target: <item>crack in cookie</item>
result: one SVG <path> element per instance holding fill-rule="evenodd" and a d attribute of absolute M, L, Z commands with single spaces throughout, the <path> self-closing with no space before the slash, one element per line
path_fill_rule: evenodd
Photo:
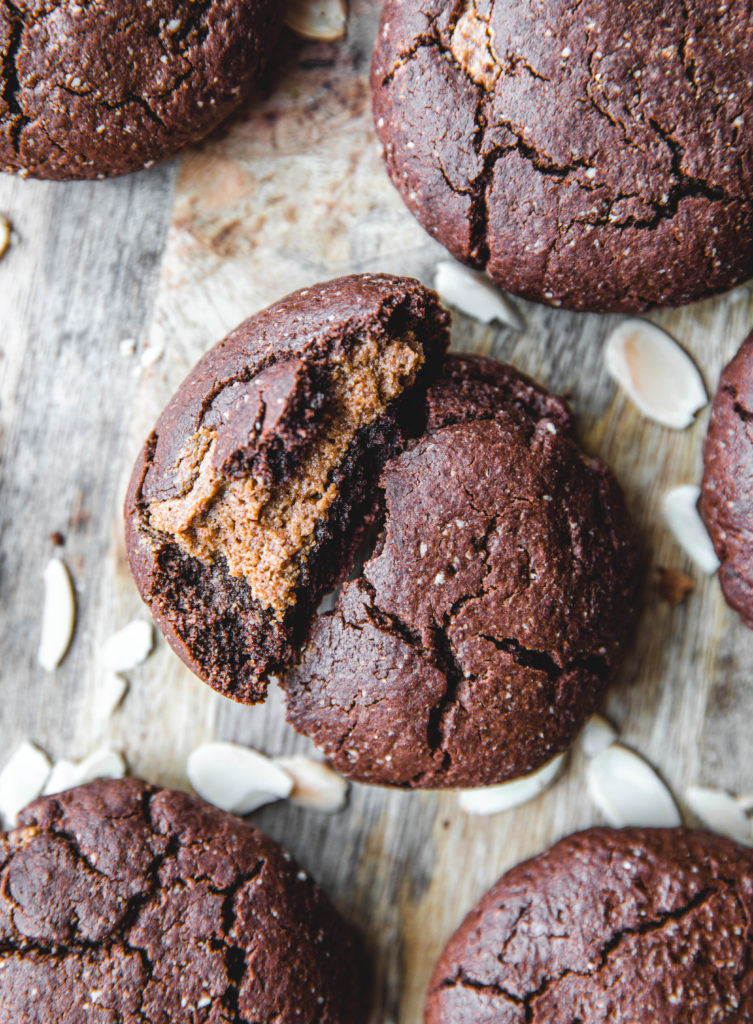
<path fill-rule="evenodd" d="M 0 1023 L 64 1020 L 69 1024 L 111 1021 L 133 1024 L 183 1024 L 219 1020 L 232 1024 L 298 1024 L 303 1021 L 351 1024 L 362 1010 L 361 973 L 354 938 L 315 884 L 283 850 L 253 827 L 188 795 L 152 787 L 134 779 L 98 782 L 37 801 L 22 813 L 20 827 L 0 838 Z"/>
<path fill-rule="evenodd" d="M 618 1020 L 691 1024 L 747 1020 L 753 1010 L 749 950 L 753 937 L 748 906 L 753 888 L 753 858 L 748 850 L 719 835 L 679 829 L 594 829 L 566 838 L 545 853 L 512 869 L 487 893 L 450 940 L 435 969 L 426 1003 L 426 1024 L 447 1024 L 462 1019 L 482 1019 L 490 1024 L 543 1024 L 550 1021 L 586 1021 L 597 1024 Z"/>

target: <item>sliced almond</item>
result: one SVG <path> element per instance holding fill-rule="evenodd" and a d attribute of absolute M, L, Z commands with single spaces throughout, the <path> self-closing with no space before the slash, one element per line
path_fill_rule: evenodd
<path fill-rule="evenodd" d="M 75 626 L 76 612 L 75 596 L 70 574 L 64 562 L 58 558 L 53 558 L 48 562 L 44 572 L 44 587 L 45 591 L 40 642 L 38 653 L 38 661 L 46 671 L 53 672 L 63 659 L 70 645 Z"/>
<path fill-rule="evenodd" d="M 728 305 L 735 305 L 742 302 L 746 302 L 750 300 L 752 292 L 751 285 L 748 283 L 744 283 L 726 294 L 725 298 Z"/>
<path fill-rule="evenodd" d="M 123 700 L 128 689 L 128 680 L 123 676 L 114 672 L 107 672 L 96 693 L 95 700 L 95 710 L 97 720 L 103 722 L 110 718 Z"/>
<path fill-rule="evenodd" d="M 583 752 L 588 758 L 593 758 L 617 741 L 618 735 L 616 730 L 608 720 L 599 714 L 594 714 L 586 723 L 580 735 L 580 745 Z"/>
<path fill-rule="evenodd" d="M 8 250 L 10 245 L 12 232 L 12 227 L 11 223 L 7 217 L 3 215 L 0 215 L 0 258 L 1 260 Z"/>
<path fill-rule="evenodd" d="M 126 772 L 126 766 L 121 754 L 116 751 L 104 747 L 78 763 L 63 759 L 56 761 L 48 778 L 43 791 L 45 795 L 51 795 L 99 779 L 107 779 L 122 778 Z"/>
<path fill-rule="evenodd" d="M 0 813 L 6 828 L 15 827 L 19 812 L 42 793 L 51 770 L 51 765 L 47 756 L 32 743 L 25 741 L 16 750 L 0 773 Z"/>
<path fill-rule="evenodd" d="M 606 341 L 604 353 L 607 371 L 644 415 L 665 426 L 676 429 L 685 429 L 693 422 L 696 412 L 707 404 L 708 399 L 701 375 L 687 353 L 665 332 L 646 320 L 633 318 L 625 320 L 614 330 Z"/>
<path fill-rule="evenodd" d="M 43 791 L 43 795 L 50 795 L 59 793 L 69 789 L 76 785 L 77 771 L 77 766 L 74 762 L 65 759 L 61 759 L 55 762 L 49 775 Z"/>
<path fill-rule="evenodd" d="M 187 759 L 187 774 L 190 782 L 196 792 L 203 798 L 222 809 L 238 815 L 245 815 L 267 803 L 286 798 L 291 794 L 294 784 L 293 777 L 267 757 L 247 747 L 227 742 L 211 742 L 196 748 Z"/>
<path fill-rule="evenodd" d="M 715 788 L 699 787 L 689 787 L 685 793 L 685 800 L 692 813 L 708 828 L 741 843 L 750 844 L 753 840 L 751 824 L 738 800 L 727 792 Z"/>
<path fill-rule="evenodd" d="M 103 660 L 106 668 L 114 672 L 126 672 L 140 664 L 148 657 L 152 650 L 154 642 L 154 632 L 151 623 L 144 620 L 134 620 L 110 637 L 105 643 L 103 649 Z"/>
<path fill-rule="evenodd" d="M 164 347 L 159 344 L 148 344 L 143 348 L 140 358 L 140 363 L 143 368 L 147 368 L 153 365 L 161 359 L 164 353 Z"/>
<path fill-rule="evenodd" d="M 287 9 L 284 20 L 287 27 L 304 38 L 319 41 L 334 41 L 345 36 L 347 25 L 347 8 L 344 0 L 288 0 Z"/>
<path fill-rule="evenodd" d="M 525 325 L 523 319 L 516 308 L 487 278 L 455 261 L 443 261 L 436 265 L 434 286 L 442 301 L 467 315 L 484 323 L 497 321 L 518 331 L 524 330 Z"/>
<path fill-rule="evenodd" d="M 711 540 L 698 510 L 698 504 L 701 489 L 694 485 L 682 485 L 667 491 L 662 498 L 662 510 L 666 522 L 678 542 L 701 570 L 710 575 L 716 572 L 720 565 Z"/>
<path fill-rule="evenodd" d="M 273 762 L 293 778 L 294 785 L 289 797 L 291 802 L 304 808 L 331 813 L 341 810 L 347 801 L 348 782 L 324 762 L 314 760 L 303 755 L 295 755 L 288 757 L 277 757 Z"/>
<path fill-rule="evenodd" d="M 528 775 L 497 785 L 459 791 L 459 807 L 468 814 L 479 815 L 491 815 L 505 811 L 532 800 L 551 785 L 561 773 L 566 757 L 566 752 L 558 755 L 539 769 Z"/>
<path fill-rule="evenodd" d="M 644 827 L 676 827 L 682 825 L 682 818 L 670 791 L 651 765 L 632 750 L 617 743 L 610 746 L 589 761 L 587 768 L 587 782 L 591 797 L 609 824 L 615 827 L 639 826 Z"/>

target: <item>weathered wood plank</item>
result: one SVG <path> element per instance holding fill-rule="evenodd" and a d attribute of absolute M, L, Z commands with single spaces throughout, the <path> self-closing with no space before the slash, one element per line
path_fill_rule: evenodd
<path fill-rule="evenodd" d="M 17 222 L 20 240 L 0 269 L 2 480 L 0 517 L 3 684 L 0 736 L 3 748 L 28 735 L 56 754 L 82 755 L 104 737 L 124 750 L 134 771 L 165 784 L 185 785 L 184 759 L 196 743 L 215 736 L 246 742 L 273 754 L 311 748 L 286 726 L 279 690 L 263 708 L 242 709 L 198 684 L 161 642 L 152 658 L 131 674 L 131 692 L 105 728 L 93 716 L 93 698 L 102 675 L 100 648 L 108 633 L 143 611 L 125 565 L 119 509 L 132 460 L 158 412 L 198 356 L 243 318 L 292 289 L 341 273 L 373 269 L 412 274 L 430 283 L 440 250 L 410 218 L 385 177 L 370 122 L 367 73 L 378 11 L 368 0 L 355 0 L 346 45 L 318 46 L 285 40 L 277 70 L 263 97 L 179 163 L 122 181 L 68 187 L 0 180 L 0 204 Z M 631 656 L 607 703 L 627 741 L 646 753 L 679 791 L 695 780 L 753 791 L 749 729 L 753 700 L 747 669 L 753 656 L 753 638 L 722 603 L 718 585 L 693 570 L 660 521 L 659 500 L 665 487 L 698 479 L 706 413 L 690 431 L 677 434 L 644 421 L 614 389 L 603 369 L 600 344 L 616 318 L 570 314 L 520 303 L 528 328 L 520 334 L 456 318 L 455 345 L 508 359 L 573 400 L 586 447 L 613 463 L 644 532 L 649 563 L 690 570 L 697 586 L 684 605 L 670 610 L 651 585 Z M 254 820 L 291 849 L 363 931 L 375 971 L 374 1024 L 418 1024 L 428 972 L 451 929 L 501 871 L 565 833 L 598 820 L 583 786 L 583 764 L 576 754 L 567 775 L 535 803 L 496 818 L 472 820 L 459 814 L 453 794 L 412 794 L 355 786 L 348 809 L 331 819 L 281 804 L 262 810 Z M 82 615 L 73 648 L 57 676 L 47 678 L 35 664 L 42 568 L 51 549 L 46 536 L 55 528 L 68 534 L 65 552 L 76 577 Z M 652 316 L 689 347 L 713 390 L 720 368 L 753 325 L 753 302 L 748 293 Z M 164 358 L 146 369 L 119 354 L 118 343 L 126 336 L 164 348 Z"/>
<path fill-rule="evenodd" d="M 92 654 L 100 611 L 98 589 L 121 497 L 119 488 L 124 438 L 137 381 L 119 354 L 119 341 L 140 334 L 148 318 L 170 205 L 174 172 L 170 167 L 137 177 L 93 185 L 56 185 L 0 179 L 0 206 L 14 223 L 17 238 L 0 267 L 2 442 L 2 498 L 0 502 L 2 633 L 2 736 L 4 748 L 22 735 L 33 735 L 55 754 L 70 749 L 87 690 L 96 681 Z M 79 612 L 76 640 L 65 663 L 55 676 L 47 676 L 36 663 L 42 571 L 53 548 L 48 535 L 57 529 L 67 537 L 64 553 L 76 578 Z"/>

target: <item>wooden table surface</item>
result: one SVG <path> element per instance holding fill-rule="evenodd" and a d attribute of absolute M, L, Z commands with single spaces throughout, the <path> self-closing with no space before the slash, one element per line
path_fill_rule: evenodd
<path fill-rule="evenodd" d="M 26 737 L 55 757 L 81 757 L 104 742 L 123 751 L 133 772 L 160 783 L 186 787 L 185 760 L 194 745 L 215 737 L 248 743 L 272 755 L 309 748 L 286 724 L 278 690 L 264 707 L 241 708 L 215 694 L 192 677 L 161 640 L 153 656 L 130 674 L 130 690 L 120 710 L 104 723 L 94 712 L 94 698 L 104 676 L 101 650 L 106 637 L 136 616 L 147 616 L 126 568 L 120 508 L 132 461 L 162 407 L 196 359 L 239 321 L 292 289 L 347 272 L 376 270 L 415 275 L 430 284 L 442 251 L 407 214 L 382 167 L 369 112 L 368 66 L 378 15 L 377 4 L 355 0 L 344 44 L 310 44 L 287 37 L 261 95 L 202 145 L 173 163 L 118 180 L 67 184 L 0 179 L 0 209 L 14 224 L 13 246 L 0 264 L 0 681 L 0 762 Z M 717 582 L 694 569 L 661 522 L 658 503 L 666 487 L 699 480 L 707 409 L 688 432 L 669 431 L 641 418 L 605 374 L 601 347 L 617 317 L 574 314 L 517 302 L 528 326 L 521 334 L 455 316 L 454 346 L 507 359 L 573 401 L 585 447 L 612 463 L 644 534 L 652 564 L 690 571 L 696 589 L 678 608 L 664 602 L 649 574 L 643 616 L 629 659 L 606 704 L 625 741 L 646 754 L 679 794 L 693 782 L 752 792 L 753 637 L 723 603 Z M 407 793 L 353 785 L 348 809 L 332 817 L 279 804 L 255 814 L 254 821 L 289 848 L 364 933 L 376 975 L 373 1024 L 418 1024 L 427 977 L 442 945 L 468 908 L 506 868 L 573 830 L 599 821 L 584 786 L 582 755 L 574 755 L 567 773 L 548 793 L 518 810 L 488 818 L 470 818 L 458 812 L 455 794 Z M 751 292 L 742 290 L 674 312 L 651 314 L 693 354 L 712 393 L 720 370 L 753 325 Z M 57 673 L 47 675 L 36 662 L 44 566 L 55 550 L 48 536 L 59 529 L 66 536 L 62 553 L 75 579 L 79 617 L 72 647 Z M 142 350 L 156 347 L 162 358 L 142 367 Z M 135 355 L 123 355 L 120 343 L 135 340 Z"/>

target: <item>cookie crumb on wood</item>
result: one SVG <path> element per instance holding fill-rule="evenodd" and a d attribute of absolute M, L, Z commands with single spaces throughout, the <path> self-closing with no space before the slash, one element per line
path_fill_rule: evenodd
<path fill-rule="evenodd" d="M 681 570 L 660 566 L 657 570 L 658 589 L 662 600 L 674 607 L 683 602 L 694 589 L 695 585 L 691 576 Z"/>

